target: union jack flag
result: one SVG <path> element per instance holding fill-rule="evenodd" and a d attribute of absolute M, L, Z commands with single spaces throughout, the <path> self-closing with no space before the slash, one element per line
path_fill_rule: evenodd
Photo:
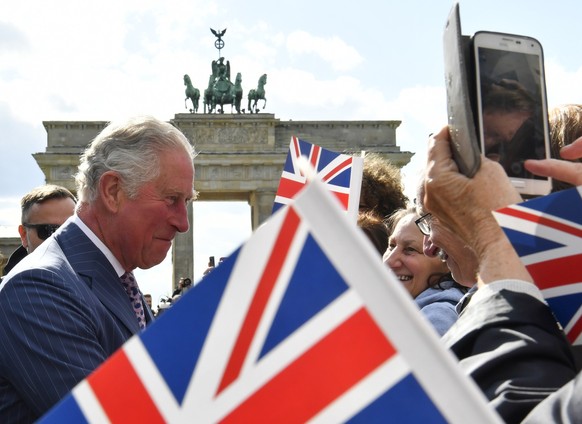
<path fill-rule="evenodd" d="M 501 422 L 472 381 L 461 373 L 455 361 L 423 318 L 407 293 L 392 273 L 377 258 L 377 254 L 364 235 L 348 218 L 321 182 L 315 179 L 290 205 L 271 217 L 248 241 L 195 286 L 146 331 L 134 337 L 45 416 L 41 423 L 84 422 L 138 422 L 255 423 L 332 422 L 465 423 L 470 415 L 472 424 Z"/>
<path fill-rule="evenodd" d="M 517 252 L 565 331 L 570 342 L 577 345 L 582 344 L 582 267 L 582 209 L 581 186 L 497 210 L 495 216 Z"/>
<path fill-rule="evenodd" d="M 334 152 L 300 139 L 294 136 L 291 139 L 288 153 L 275 199 L 272 212 L 274 213 L 283 206 L 289 203 L 305 185 L 307 181 L 307 177 L 301 169 L 299 158 L 302 156 L 306 157 L 311 165 L 316 171 L 320 179 L 326 183 L 329 190 L 333 192 L 355 222 L 358 213 L 362 179 L 363 158 Z"/>

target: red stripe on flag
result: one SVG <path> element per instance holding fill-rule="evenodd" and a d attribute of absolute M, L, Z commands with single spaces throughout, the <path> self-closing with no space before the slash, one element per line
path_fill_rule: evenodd
<path fill-rule="evenodd" d="M 297 137 L 293 136 L 292 139 L 292 145 L 294 149 L 294 151 L 293 152 L 295 157 L 298 158 L 301 154 L 300 150 L 300 146 L 299 141 Z"/>
<path fill-rule="evenodd" d="M 111 422 L 125 423 L 129 422 L 160 423 L 165 422 L 140 379 L 134 370 L 124 351 L 120 349 L 107 361 L 105 365 L 92 374 L 87 379 L 95 394 Z"/>
<path fill-rule="evenodd" d="M 349 198 L 349 193 L 344 193 L 332 191 L 333 193 L 338 199 L 344 207 L 344 209 L 348 210 Z"/>
<path fill-rule="evenodd" d="M 345 160 L 345 161 L 338 165 L 332 170 L 325 175 L 322 179 L 326 182 L 334 177 L 341 171 L 344 169 L 348 168 L 351 164 L 352 162 L 352 158 L 350 157 Z"/>
<path fill-rule="evenodd" d="M 497 212 L 523 219 L 532 222 L 538 223 L 545 226 L 561 231 L 571 234 L 578 237 L 582 237 L 582 230 L 576 228 L 571 225 L 561 223 L 546 217 L 540 216 L 523 211 L 508 207 L 506 208 L 502 208 Z"/>
<path fill-rule="evenodd" d="M 318 165 L 321 153 L 321 147 L 316 145 L 311 145 L 313 146 L 311 152 L 309 160 L 314 169 L 316 170 L 318 169 Z"/>
<path fill-rule="evenodd" d="M 580 335 L 582 332 L 582 319 L 578 318 L 576 322 L 567 334 L 567 337 L 570 342 L 570 343 L 574 344 L 576 340 Z"/>
<path fill-rule="evenodd" d="M 539 289 L 546 289 L 581 282 L 581 278 L 579 265 L 582 260 L 582 254 L 578 254 L 531 264 L 526 267 Z"/>
<path fill-rule="evenodd" d="M 294 198 L 299 191 L 305 187 L 305 183 L 292 180 L 284 178 L 283 177 L 280 181 L 279 187 L 277 192 L 277 196 L 284 197 L 290 199 Z"/>
<path fill-rule="evenodd" d="M 228 415 L 222 422 L 229 423 L 251 422 L 256 423 L 304 422 L 311 418 L 395 354 L 395 350 L 375 323 L 366 310 L 362 308 L 281 372 Z"/>
<path fill-rule="evenodd" d="M 271 295 L 272 290 L 277 280 L 286 258 L 300 221 L 299 217 L 293 208 L 288 208 L 286 216 L 280 232 L 260 280 L 243 324 L 227 365 L 221 382 L 218 389 L 217 394 L 234 381 L 238 376 L 248 352 L 251 343 L 267 303 Z"/>

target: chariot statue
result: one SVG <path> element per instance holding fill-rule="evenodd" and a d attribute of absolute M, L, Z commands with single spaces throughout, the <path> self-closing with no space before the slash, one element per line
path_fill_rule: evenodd
<path fill-rule="evenodd" d="M 219 51 L 218 59 L 211 62 L 211 73 L 208 80 L 208 84 L 202 95 L 204 106 L 204 113 L 224 113 L 224 105 L 231 105 L 231 112 L 241 113 L 241 103 L 243 95 L 242 82 L 242 77 L 240 72 L 236 74 L 235 82 L 231 81 L 231 69 L 230 62 L 220 55 L 221 50 L 224 46 L 224 40 L 222 39 L 227 29 L 217 31 L 211 28 L 211 32 L 217 37 L 215 46 Z M 263 74 L 259 79 L 257 88 L 249 91 L 248 96 L 248 109 L 250 113 L 258 113 L 259 109 L 257 102 L 263 100 L 263 110 L 266 106 L 266 100 L 264 87 L 267 82 L 267 75 Z M 190 99 L 192 106 L 189 110 L 192 113 L 197 113 L 201 94 L 199 90 L 193 86 L 189 76 L 185 73 L 184 78 L 185 92 L 186 96 L 185 101 L 185 106 L 188 110 L 188 99 Z M 243 108 L 242 113 L 246 112 Z"/>
<path fill-rule="evenodd" d="M 238 72 L 234 84 L 230 79 L 230 65 L 229 61 L 224 62 L 224 58 L 222 56 L 217 60 L 212 60 L 212 73 L 209 78 L 208 86 L 204 93 L 204 113 L 211 113 L 215 111 L 220 113 L 224 113 L 224 105 L 229 104 L 239 113 L 241 113 L 240 106 L 242 95 L 242 75 Z"/>

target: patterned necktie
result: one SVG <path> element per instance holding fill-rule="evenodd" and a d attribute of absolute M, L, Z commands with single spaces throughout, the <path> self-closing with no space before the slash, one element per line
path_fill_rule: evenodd
<path fill-rule="evenodd" d="M 121 276 L 121 281 L 129 297 L 135 314 L 137 318 L 138 323 L 141 329 L 145 329 L 145 320 L 144 309 L 141 298 L 138 286 L 136 280 L 132 272 L 127 272 Z"/>

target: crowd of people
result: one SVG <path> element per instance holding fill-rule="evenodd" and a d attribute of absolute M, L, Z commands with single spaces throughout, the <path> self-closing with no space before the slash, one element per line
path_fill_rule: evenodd
<path fill-rule="evenodd" d="M 176 233 L 189 230 L 186 205 L 194 198 L 194 149 L 184 135 L 173 126 L 148 116 L 108 125 L 86 148 L 75 179 L 78 199 L 67 189 L 49 185 L 34 190 L 22 198 L 21 247 L 14 253 L 0 287 L 0 349 L 0 417 L 2 422 L 31 422 L 39 418 L 125 342 L 154 322 L 151 295 L 141 293 L 132 272 L 137 268 L 146 269 L 163 261 Z M 404 196 L 398 168 L 378 155 L 366 155 L 358 223 L 386 265 L 403 285 L 442 341 L 458 357 L 461 368 L 473 378 L 499 414 L 506 422 L 572 422 L 582 416 L 582 384 L 576 355 L 538 289 L 490 211 L 522 200 L 499 163 L 485 157 L 477 174 L 472 179 L 460 174 L 451 154 L 449 131 L 446 127 L 429 139 L 427 165 L 414 202 Z M 565 185 L 554 185 L 555 190 L 582 185 L 582 107 L 572 104 L 552 110 L 550 120 L 554 159 L 527 160 L 524 165 L 533 175 L 550 176 Z M 193 285 L 190 278 L 182 277 L 170 301 L 175 301 Z"/>

